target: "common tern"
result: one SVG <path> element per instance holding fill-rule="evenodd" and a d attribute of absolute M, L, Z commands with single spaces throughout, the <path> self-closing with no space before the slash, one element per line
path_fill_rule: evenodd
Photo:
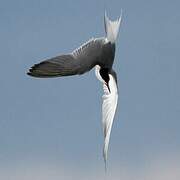
<path fill-rule="evenodd" d="M 95 73 L 97 78 L 102 82 L 103 86 L 104 94 L 102 97 L 103 100 L 102 105 L 102 122 L 104 137 L 104 142 L 103 155 L 105 163 L 106 168 L 108 148 L 111 131 L 112 126 L 117 106 L 118 100 L 118 92 L 117 77 L 115 72 L 112 68 L 115 56 L 115 50 L 116 46 L 115 46 L 121 22 L 122 16 L 122 10 L 121 14 L 118 19 L 114 21 L 110 20 L 105 11 L 104 18 L 104 23 L 106 35 L 105 37 L 97 38 L 92 38 L 88 41 L 72 52 L 68 54 L 63 54 L 43 61 L 35 65 L 30 68 L 27 74 L 34 77 L 43 78 L 59 77 L 63 76 L 80 75 L 91 70 L 91 69 L 95 67 Z"/>

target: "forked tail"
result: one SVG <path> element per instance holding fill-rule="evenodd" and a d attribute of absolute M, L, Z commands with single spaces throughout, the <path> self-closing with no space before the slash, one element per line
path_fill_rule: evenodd
<path fill-rule="evenodd" d="M 122 11 L 121 9 L 121 14 L 119 18 L 117 20 L 113 21 L 110 20 L 107 15 L 106 10 L 104 16 L 104 20 L 105 30 L 108 41 L 112 42 L 110 43 L 115 43 L 115 42 L 117 38 L 121 22 L 122 16 Z"/>

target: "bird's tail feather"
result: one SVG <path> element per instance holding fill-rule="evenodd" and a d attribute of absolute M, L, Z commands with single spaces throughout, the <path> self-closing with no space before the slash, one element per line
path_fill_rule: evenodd
<path fill-rule="evenodd" d="M 105 10 L 104 19 L 105 30 L 108 41 L 113 42 L 111 43 L 115 43 L 115 42 L 117 38 L 121 22 L 122 18 L 122 11 L 121 9 L 121 14 L 119 18 L 120 19 L 114 20 L 116 21 L 111 21 L 108 17 L 106 12 Z"/>

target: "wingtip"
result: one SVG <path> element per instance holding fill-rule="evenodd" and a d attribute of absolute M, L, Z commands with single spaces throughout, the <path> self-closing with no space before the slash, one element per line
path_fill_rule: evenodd
<path fill-rule="evenodd" d="M 34 65 L 29 69 L 28 70 L 26 73 L 27 75 L 32 76 L 33 76 L 33 72 L 34 68 L 36 65 L 37 64 Z"/>
<path fill-rule="evenodd" d="M 33 73 L 29 71 L 29 72 L 26 73 L 27 75 L 32 77 L 36 77 Z"/>
<path fill-rule="evenodd" d="M 105 161 L 105 173 L 107 173 L 107 163 Z"/>
<path fill-rule="evenodd" d="M 45 62 L 42 62 L 38 64 L 34 64 L 28 71 L 29 72 L 26 72 L 27 75 L 33 77 L 37 77 L 35 78 L 39 77 L 37 78 L 42 77 L 46 77 L 44 76 L 41 74 L 40 74 L 36 71 L 39 66 Z"/>
<path fill-rule="evenodd" d="M 105 149 L 105 146 L 103 149 L 103 156 L 104 162 L 105 172 L 107 172 L 107 153 Z"/>
<path fill-rule="evenodd" d="M 36 65 L 32 66 L 28 71 L 29 72 L 26 72 L 27 75 L 33 77 L 41 77 L 37 75 L 39 74 L 36 74 L 35 69 Z"/>
<path fill-rule="evenodd" d="M 31 72 L 30 73 L 30 69 L 26 74 L 29 76 L 33 77 L 37 77 Z"/>
<path fill-rule="evenodd" d="M 32 76 L 32 67 L 29 69 L 28 70 L 26 73 L 27 75 Z"/>

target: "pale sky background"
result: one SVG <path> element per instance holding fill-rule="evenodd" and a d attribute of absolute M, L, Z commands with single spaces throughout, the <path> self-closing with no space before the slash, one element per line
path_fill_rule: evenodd
<path fill-rule="evenodd" d="M 104 0 L 93 0 L 89 1 L 81 0 L 18 0 L 14 1 L 6 0 L 0 0 L 0 60 L 1 64 L 0 77 L 0 179 L 5 180 L 81 180 L 88 179 L 95 180 L 104 178 L 104 165 L 102 156 L 103 138 L 101 123 L 101 102 L 102 88 L 100 83 L 94 75 L 94 70 L 82 76 L 50 79 L 35 79 L 27 76 L 26 72 L 29 67 L 42 60 L 72 50 L 92 37 L 104 36 L 104 26 L 103 22 L 104 8 Z M 176 0 L 110 0 L 106 0 L 106 7 L 109 17 L 118 18 L 122 7 L 123 10 L 123 20 L 117 44 L 114 68 L 117 73 L 120 92 L 119 104 L 111 136 L 108 165 L 109 173 L 107 179 L 140 180 L 180 180 L 180 48 L 180 1 Z"/>

